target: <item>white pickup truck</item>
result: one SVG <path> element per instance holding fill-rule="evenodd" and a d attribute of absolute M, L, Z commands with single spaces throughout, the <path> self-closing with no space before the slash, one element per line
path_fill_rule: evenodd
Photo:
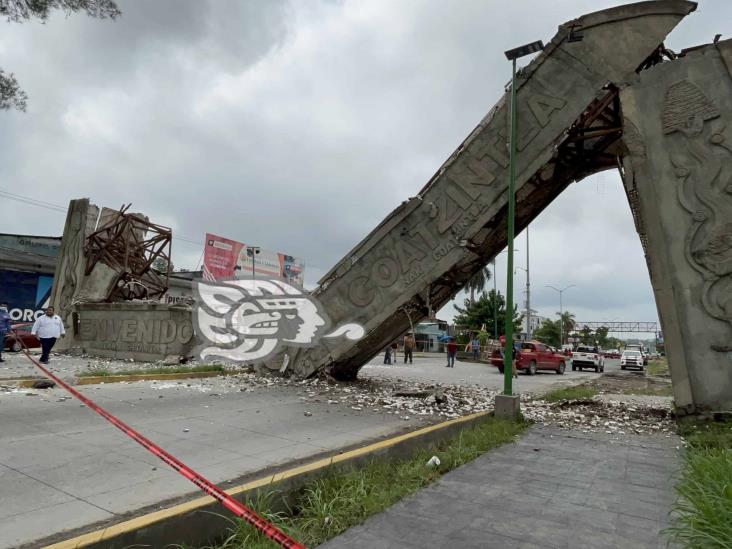
<path fill-rule="evenodd" d="M 643 359 L 643 364 L 645 367 L 648 363 L 648 354 L 645 349 L 641 345 L 637 344 L 627 344 L 624 350 L 632 350 L 640 352 Z"/>
<path fill-rule="evenodd" d="M 579 370 L 581 371 L 586 368 L 591 368 L 595 370 L 595 372 L 604 372 L 604 359 L 601 351 L 597 347 L 585 346 L 579 346 L 572 354 L 572 370 L 575 371 Z"/>

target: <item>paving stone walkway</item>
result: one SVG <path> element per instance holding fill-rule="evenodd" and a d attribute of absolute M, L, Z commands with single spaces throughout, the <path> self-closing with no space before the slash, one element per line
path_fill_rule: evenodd
<path fill-rule="evenodd" d="M 487 453 L 476 460 L 447 474 L 437 482 L 320 547 L 327 549 L 343 548 L 394 549 L 422 548 L 575 548 L 579 549 L 668 547 L 661 531 L 668 526 L 668 515 L 674 499 L 674 477 L 680 463 L 677 448 L 681 441 L 675 436 L 622 436 L 580 432 L 544 427 L 535 427 L 517 442 Z"/>

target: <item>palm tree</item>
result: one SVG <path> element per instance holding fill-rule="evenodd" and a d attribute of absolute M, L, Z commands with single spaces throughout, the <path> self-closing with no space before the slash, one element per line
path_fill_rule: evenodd
<path fill-rule="evenodd" d="M 576 328 L 575 315 L 567 311 L 563 311 L 560 316 L 561 328 L 562 326 L 561 333 L 563 338 L 566 338 L 568 334 L 572 332 Z M 561 313 L 557 312 L 558 316 Z M 563 340 L 560 345 L 564 343 Z"/>
<path fill-rule="evenodd" d="M 480 294 L 485 288 L 487 282 L 491 279 L 492 273 L 486 266 L 475 273 L 466 283 L 466 287 L 470 292 L 470 302 L 471 304 L 475 302 L 474 297 L 476 292 Z"/>

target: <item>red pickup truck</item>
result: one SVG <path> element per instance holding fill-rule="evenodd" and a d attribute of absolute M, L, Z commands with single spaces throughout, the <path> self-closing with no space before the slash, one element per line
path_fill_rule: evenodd
<path fill-rule="evenodd" d="M 530 375 L 535 375 L 538 370 L 552 370 L 559 374 L 564 374 L 566 367 L 566 363 L 567 357 L 554 351 L 554 350 L 542 343 L 537 341 L 516 343 L 514 347 L 514 351 L 517 355 L 517 370 L 526 372 Z M 497 367 L 502 374 L 504 370 L 503 354 L 502 349 L 496 349 L 491 356 L 491 364 Z M 516 353 L 516 347 L 521 349 Z"/>

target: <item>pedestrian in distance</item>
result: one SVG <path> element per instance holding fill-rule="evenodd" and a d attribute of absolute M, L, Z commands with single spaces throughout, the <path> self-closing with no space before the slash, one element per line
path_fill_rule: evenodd
<path fill-rule="evenodd" d="M 479 360 L 480 356 L 480 341 L 477 335 L 472 339 L 471 345 L 472 343 L 472 347 L 473 359 L 475 360 Z"/>
<path fill-rule="evenodd" d="M 410 364 L 414 363 L 413 362 L 413 353 L 416 343 L 413 333 L 408 333 L 404 338 L 404 363 L 406 364 L 408 359 Z"/>
<path fill-rule="evenodd" d="M 392 362 L 391 359 L 391 346 L 387 345 L 384 350 L 384 364 L 389 364 L 390 366 Z"/>
<path fill-rule="evenodd" d="M 65 336 L 65 330 L 61 318 L 55 314 L 54 307 L 48 307 L 43 315 L 37 318 L 32 328 L 31 333 L 39 338 L 42 348 L 42 352 L 40 362 L 46 364 L 48 363 L 50 353 L 58 338 Z"/>
<path fill-rule="evenodd" d="M 4 362 L 4 359 L 2 357 L 2 352 L 4 348 L 6 334 L 10 332 L 11 328 L 11 318 L 8 312 L 8 305 L 5 303 L 0 303 L 0 362 Z"/>
<path fill-rule="evenodd" d="M 446 347 L 447 349 L 447 363 L 448 361 L 447 367 L 454 368 L 455 359 L 457 351 L 457 344 L 454 337 L 451 337 Z"/>

